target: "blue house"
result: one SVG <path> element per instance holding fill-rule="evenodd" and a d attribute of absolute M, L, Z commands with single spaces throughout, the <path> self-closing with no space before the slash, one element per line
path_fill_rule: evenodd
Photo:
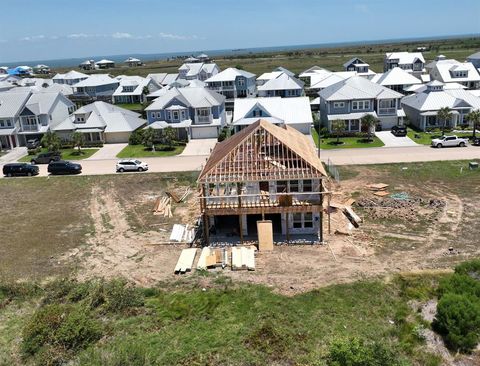
<path fill-rule="evenodd" d="M 161 130 L 169 126 L 176 129 L 178 138 L 185 140 L 191 139 L 212 138 L 216 138 L 220 130 L 226 123 L 225 110 L 225 97 L 219 93 L 203 88 L 172 88 L 163 95 L 155 99 L 152 104 L 145 109 L 147 115 L 148 127 Z"/>
<path fill-rule="evenodd" d="M 228 99 L 250 97 L 254 97 L 256 93 L 256 81 L 255 77 L 256 75 L 246 71 L 233 68 L 229 68 L 205 80 L 207 88 L 223 95 Z"/>
<path fill-rule="evenodd" d="M 73 94 L 71 97 L 72 100 L 85 103 L 86 102 L 88 103 L 96 101 L 100 101 L 111 102 L 113 94 L 118 87 L 120 83 L 118 80 L 112 78 L 106 74 L 97 74 L 95 75 L 91 75 L 87 78 L 73 85 Z"/>

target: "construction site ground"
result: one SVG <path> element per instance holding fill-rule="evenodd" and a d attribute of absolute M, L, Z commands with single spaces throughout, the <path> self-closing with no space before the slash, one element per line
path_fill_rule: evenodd
<path fill-rule="evenodd" d="M 453 264 L 479 255 L 477 220 L 479 213 L 480 171 L 468 169 L 468 162 L 444 162 L 345 167 L 340 168 L 341 183 L 331 183 L 332 207 L 355 199 L 352 208 L 363 221 L 358 229 L 353 229 L 339 208 L 331 212 L 331 234 L 328 234 L 328 216 L 325 215 L 324 229 L 326 233 L 324 245 L 277 245 L 272 252 L 256 253 L 256 271 L 232 271 L 228 268 L 211 270 L 239 281 L 267 285 L 282 293 L 293 294 L 328 285 L 404 272 L 450 268 Z M 17 279 L 42 279 L 58 275 L 71 275 L 82 279 L 96 277 L 124 277 L 140 285 L 149 286 L 162 282 L 179 280 L 173 271 L 184 244 L 172 244 L 168 241 L 174 223 L 193 225 L 200 214 L 195 181 L 196 173 L 163 173 L 134 175 L 2 180 L 0 184 L 0 211 L 6 222 L 2 227 L 0 248 L 2 275 Z M 157 199 L 170 191 L 180 197 L 189 187 L 192 191 L 182 203 L 172 202 L 172 218 L 153 214 L 152 209 Z M 375 183 L 388 184 L 386 197 L 378 197 L 366 186 Z M 206 287 L 210 277 L 194 270 L 183 277 L 204 275 Z"/>

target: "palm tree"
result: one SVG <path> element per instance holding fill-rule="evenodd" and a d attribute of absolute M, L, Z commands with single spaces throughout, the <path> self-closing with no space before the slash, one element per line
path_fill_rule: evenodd
<path fill-rule="evenodd" d="M 446 135 L 445 134 L 445 132 L 446 124 L 447 120 L 450 120 L 452 115 L 451 111 L 449 107 L 444 107 L 438 110 L 437 117 L 438 118 L 442 121 L 442 136 Z"/>
<path fill-rule="evenodd" d="M 466 119 L 473 124 L 473 139 L 477 138 L 476 137 L 476 130 L 477 126 L 480 122 L 480 108 L 479 110 L 471 111 L 468 115 L 467 113 Z"/>
<path fill-rule="evenodd" d="M 378 123 L 378 119 L 374 116 L 371 114 L 365 114 L 361 119 L 361 124 L 367 128 L 367 137 L 368 135 L 367 141 L 372 141 L 372 129 L 374 130 Z"/>
<path fill-rule="evenodd" d="M 82 154 L 81 153 L 81 149 L 83 146 L 85 142 L 85 137 L 83 133 L 77 131 L 73 133 L 71 137 L 73 144 L 73 146 L 78 148 L 78 155 Z"/>
<path fill-rule="evenodd" d="M 331 127 L 332 131 L 336 133 L 337 137 L 336 145 L 340 143 L 340 134 L 345 131 L 346 125 L 345 121 L 340 119 L 336 119 L 331 122 Z"/>
<path fill-rule="evenodd" d="M 41 142 L 42 146 L 46 148 L 50 152 L 58 152 L 61 146 L 61 141 L 59 137 L 56 133 L 49 131 L 44 134 L 44 135 L 41 140 Z"/>

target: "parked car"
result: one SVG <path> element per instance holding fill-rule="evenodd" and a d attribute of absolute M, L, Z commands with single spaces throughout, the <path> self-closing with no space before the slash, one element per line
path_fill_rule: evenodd
<path fill-rule="evenodd" d="M 38 139 L 28 139 L 26 145 L 27 149 L 35 149 L 39 147 L 40 145 L 40 143 Z"/>
<path fill-rule="evenodd" d="M 141 172 L 143 171 L 147 171 L 149 166 L 145 163 L 138 160 L 132 159 L 125 159 L 117 162 L 116 167 L 116 172 L 137 171 Z"/>
<path fill-rule="evenodd" d="M 39 154 L 35 157 L 31 159 L 31 163 L 34 164 L 48 164 L 54 161 L 58 161 L 61 160 L 61 154 L 58 152 L 47 152 L 45 153 L 41 153 Z"/>
<path fill-rule="evenodd" d="M 53 175 L 58 174 L 80 174 L 82 170 L 82 166 L 81 165 L 77 163 L 73 163 L 69 161 L 52 161 L 48 166 L 48 172 Z"/>
<path fill-rule="evenodd" d="M 460 138 L 455 135 L 451 136 L 445 136 L 435 139 L 432 140 L 431 144 L 432 146 L 437 148 L 448 147 L 457 147 L 455 146 L 463 147 L 467 146 L 468 140 L 469 139 L 464 138 Z"/>
<path fill-rule="evenodd" d="M 480 146 L 480 138 L 478 137 L 476 137 L 473 141 L 473 145 L 478 146 Z"/>
<path fill-rule="evenodd" d="M 393 126 L 391 129 L 391 133 L 395 136 L 399 137 L 403 137 L 407 135 L 407 128 L 404 126 Z"/>
<path fill-rule="evenodd" d="M 8 164 L 3 165 L 3 174 L 8 177 L 19 176 L 31 176 L 38 175 L 39 173 L 39 167 L 37 166 L 26 163 L 12 163 Z"/>

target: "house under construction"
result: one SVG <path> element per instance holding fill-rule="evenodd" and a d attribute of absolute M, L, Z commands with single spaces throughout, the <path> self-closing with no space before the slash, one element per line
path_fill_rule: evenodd
<path fill-rule="evenodd" d="M 264 120 L 259 120 L 226 140 L 216 145 L 200 175 L 198 181 L 201 187 L 200 204 L 206 245 L 210 244 L 210 235 L 233 237 L 238 237 L 241 243 L 245 237 L 254 238 L 257 234 L 257 220 L 272 220 L 273 235 L 282 235 L 288 241 L 292 235 L 318 235 L 319 242 L 323 240 L 322 219 L 325 170 L 316 154 L 312 141 L 296 130 L 286 125 L 278 126 Z"/>

